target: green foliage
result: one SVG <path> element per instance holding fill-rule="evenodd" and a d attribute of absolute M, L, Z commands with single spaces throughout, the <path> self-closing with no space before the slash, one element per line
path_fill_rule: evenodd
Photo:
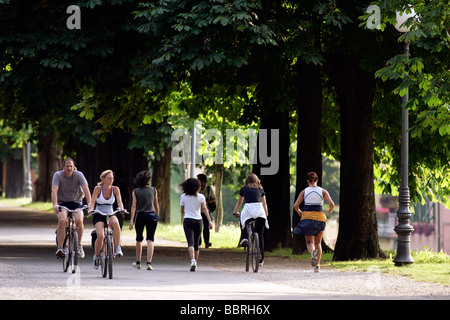
<path fill-rule="evenodd" d="M 423 201 L 424 197 L 445 203 L 450 208 L 450 183 L 449 178 L 450 174 L 450 120 L 449 116 L 450 94 L 450 70 L 450 41 L 448 26 L 450 15 L 449 7 L 441 1 L 377 1 L 373 3 L 380 7 L 384 33 L 392 31 L 395 23 L 395 12 L 407 10 L 407 5 L 413 5 L 418 19 L 411 18 L 404 24 L 411 27 L 410 31 L 396 36 L 399 42 L 408 42 L 411 54 L 408 58 L 405 54 L 398 54 L 389 59 L 384 67 L 376 71 L 376 76 L 385 82 L 378 87 L 390 88 L 391 92 L 385 91 L 377 99 L 385 99 L 386 105 L 398 103 L 396 108 L 400 109 L 400 98 L 409 92 L 408 107 L 410 120 L 410 189 L 413 202 Z M 384 125 L 383 130 L 392 137 L 383 141 L 392 141 L 379 147 L 376 152 L 380 165 L 376 169 L 378 192 L 398 194 L 392 186 L 399 185 L 400 149 L 400 140 L 391 138 L 400 136 L 399 126 L 401 117 L 399 111 L 394 114 L 397 124 Z M 383 123 L 390 122 L 389 118 L 392 111 L 385 109 Z M 397 96 L 397 101 L 387 97 L 392 93 Z M 381 104 L 381 100 L 375 103 Z M 377 134 L 381 138 L 382 134 Z"/>
<path fill-rule="evenodd" d="M 250 45 L 276 45 L 275 35 L 268 26 L 258 20 L 258 12 L 262 9 L 260 1 L 242 0 L 232 2 L 224 1 L 198 1 L 194 2 L 186 1 L 168 0 L 164 1 L 140 3 L 140 10 L 135 12 L 136 18 L 142 23 L 138 30 L 153 37 L 156 41 L 156 47 L 148 55 L 149 63 L 145 76 L 141 83 L 152 88 L 160 89 L 174 81 L 174 77 L 186 77 L 205 68 L 210 72 L 216 68 L 239 68 L 247 64 L 251 54 Z"/>

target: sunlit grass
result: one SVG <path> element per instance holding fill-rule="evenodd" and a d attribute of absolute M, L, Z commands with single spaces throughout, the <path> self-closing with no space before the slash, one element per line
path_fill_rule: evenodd
<path fill-rule="evenodd" d="M 1 197 L 0 200 L 0 205 L 5 206 L 22 207 L 27 208 L 31 208 L 43 211 L 47 211 L 49 212 L 53 211 L 53 207 L 51 202 L 32 202 L 32 199 L 23 197 L 24 198 L 11 198 L 13 199 Z"/>

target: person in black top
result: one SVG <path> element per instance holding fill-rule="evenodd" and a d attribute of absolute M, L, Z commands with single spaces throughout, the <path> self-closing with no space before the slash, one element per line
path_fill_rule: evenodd
<path fill-rule="evenodd" d="M 205 198 L 211 218 L 211 214 L 215 209 L 215 195 L 213 190 L 211 186 L 207 186 L 207 178 L 205 174 L 198 174 L 197 177 L 200 182 L 200 189 L 199 193 L 204 194 Z M 206 216 L 203 212 L 201 212 L 203 223 L 203 236 L 205 244 L 205 248 L 209 248 L 212 244 L 210 242 L 210 236 L 209 221 Z M 201 245 L 201 238 L 200 243 Z"/>
<path fill-rule="evenodd" d="M 137 188 L 134 189 L 132 193 L 131 219 L 129 227 L 132 231 L 134 223 L 136 227 L 136 262 L 132 265 L 138 269 L 141 269 L 140 259 L 141 261 L 143 235 L 144 227 L 146 228 L 147 252 L 147 270 L 154 270 L 151 264 L 154 251 L 154 236 L 159 218 L 159 206 L 156 187 L 148 186 L 151 178 L 149 171 L 140 171 L 136 177 L 136 182 Z M 136 221 L 134 222 L 135 214 L 136 216 Z"/>
<path fill-rule="evenodd" d="M 247 220 L 252 218 L 256 220 L 256 230 L 259 235 L 261 254 L 261 259 L 260 264 L 263 265 L 264 259 L 264 244 L 263 235 L 264 227 L 268 227 L 267 216 L 268 218 L 268 212 L 265 194 L 260 181 L 256 175 L 252 173 L 249 173 L 245 180 L 244 187 L 240 188 L 239 197 L 233 212 L 236 217 L 240 217 L 241 227 L 241 237 L 240 246 L 245 246 L 248 242 L 245 224 Z M 243 211 L 240 213 L 238 212 L 243 202 L 245 202 Z"/>

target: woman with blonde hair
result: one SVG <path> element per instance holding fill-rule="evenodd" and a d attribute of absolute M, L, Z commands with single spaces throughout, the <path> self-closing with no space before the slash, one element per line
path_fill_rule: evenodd
<path fill-rule="evenodd" d="M 113 213 L 113 205 L 116 199 L 117 199 L 118 208 L 124 210 L 119 188 L 113 185 L 114 175 L 112 170 L 105 170 L 100 176 L 101 182 L 94 188 L 91 199 L 96 200 L 96 207 L 95 209 L 103 213 Z M 104 237 L 104 224 L 106 221 L 106 216 L 96 212 L 93 217 L 93 223 L 96 231 L 97 237 L 94 248 L 95 251 L 93 259 L 93 267 L 98 270 L 100 253 L 102 249 Z M 121 233 L 119 222 L 116 216 L 112 214 L 109 221 L 110 225 L 113 230 L 113 237 L 116 245 L 115 252 L 115 257 L 122 257 L 123 255 L 122 250 L 120 245 Z M 92 212 L 94 208 L 94 200 L 89 205 L 89 212 Z"/>
<path fill-rule="evenodd" d="M 256 221 L 255 225 L 256 231 L 259 235 L 261 254 L 260 264 L 263 265 L 264 261 L 264 242 L 263 235 L 264 227 L 269 228 L 267 220 L 268 212 L 267 204 L 264 190 L 259 179 L 255 173 L 249 173 L 246 178 L 244 184 L 239 193 L 239 197 L 233 212 L 236 217 L 240 217 L 241 227 L 241 237 L 240 246 L 245 246 L 248 242 L 248 237 L 246 227 L 245 229 L 246 223 L 249 219 L 255 219 Z M 240 214 L 238 211 L 244 201 L 245 202 L 243 210 Z"/>

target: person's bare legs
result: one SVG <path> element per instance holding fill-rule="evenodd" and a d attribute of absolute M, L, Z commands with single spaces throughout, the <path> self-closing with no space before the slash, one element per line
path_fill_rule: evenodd
<path fill-rule="evenodd" d="M 153 262 L 152 261 L 154 250 L 154 242 L 150 240 L 147 240 L 147 246 L 148 244 L 147 251 L 147 262 L 149 263 Z"/>
<path fill-rule="evenodd" d="M 322 254 L 322 250 L 321 243 L 323 235 L 323 232 L 319 232 L 314 238 L 314 246 L 317 251 L 318 249 L 317 261 L 317 265 L 320 265 L 321 258 Z"/>

